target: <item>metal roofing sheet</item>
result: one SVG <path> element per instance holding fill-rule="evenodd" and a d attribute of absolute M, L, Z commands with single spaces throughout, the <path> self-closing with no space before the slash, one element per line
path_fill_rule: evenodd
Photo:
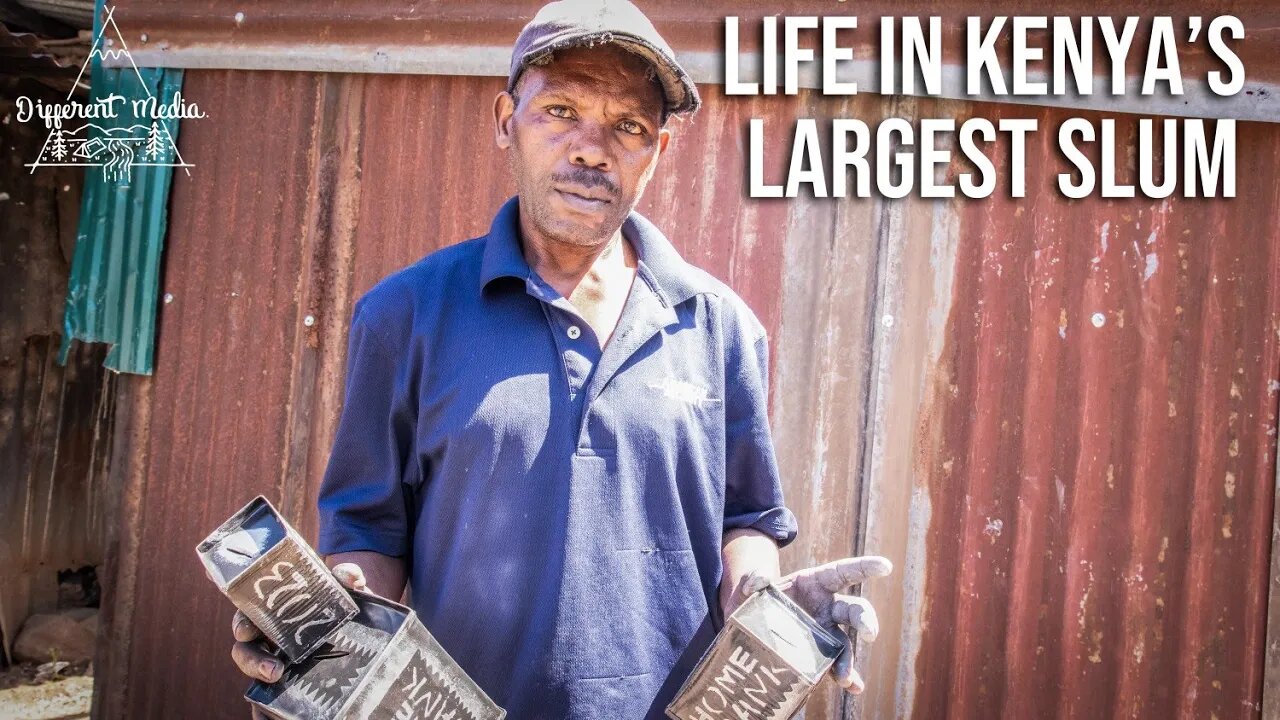
<path fill-rule="evenodd" d="M 60 362 L 64 362 L 72 340 L 110 343 L 106 366 L 120 372 L 147 374 L 151 373 L 161 256 L 165 237 L 170 183 L 179 123 L 178 118 L 164 118 L 156 121 L 172 141 L 151 164 L 126 166 L 122 174 L 109 173 L 107 167 L 86 166 L 86 178 L 74 258 L 68 288 Z M 176 69 L 118 69 L 101 67 L 100 46 L 96 46 L 91 58 L 91 104 L 116 94 L 130 101 L 154 96 L 160 105 L 168 104 L 180 90 L 184 71 Z M 100 141 L 112 130 L 128 128 L 139 120 L 132 112 L 122 112 L 113 118 L 104 118 L 88 123 L 88 138 Z M 100 21 L 94 35 L 102 33 Z M 69 126 L 68 132 L 80 131 Z"/>
<path fill-rule="evenodd" d="M 542 3 L 538 0 L 511 2 L 354 2 L 278 0 L 239 4 L 204 0 L 122 0 L 118 6 L 126 41 L 138 62 L 147 66 L 506 76 L 513 39 Z M 856 57 L 841 67 L 842 78 L 856 79 L 863 92 L 879 88 L 880 18 L 930 15 L 940 17 L 944 97 L 976 100 L 963 89 L 966 17 L 989 19 L 1012 13 L 980 0 L 962 0 L 909 4 L 885 0 L 851 4 L 826 0 L 795 0 L 767 5 L 720 2 L 687 3 L 682 0 L 656 0 L 643 4 L 697 83 L 723 83 L 726 15 L 739 18 L 743 74 L 752 75 L 760 65 L 761 21 L 764 16 L 858 15 L 859 27 L 841 37 Z M 1242 20 L 1246 37 L 1230 44 L 1246 68 L 1245 91 L 1227 98 L 1212 94 L 1205 83 L 1205 72 L 1220 69 L 1221 62 L 1205 48 L 1205 32 L 1195 42 L 1180 43 L 1179 60 L 1186 87 L 1184 96 L 1140 95 L 1135 90 L 1116 98 L 1103 91 L 1006 98 L 1002 101 L 1119 111 L 1280 121 L 1280 9 L 1268 0 L 1213 1 L 1178 0 L 1157 9 L 1172 18 L 1179 34 L 1191 19 L 1229 14 Z M 1081 17 L 1115 16 L 1114 4 L 1101 0 L 1075 0 L 1018 7 L 1018 15 Z M 1142 72 L 1154 8 L 1146 8 L 1141 16 L 1125 66 L 1131 81 Z M 1031 30 L 1028 43 L 1051 56 L 1054 45 L 1047 30 Z M 800 67 L 801 87 L 822 88 L 816 64 Z M 1101 77 L 1110 71 L 1110 60 L 1099 50 L 1092 68 Z M 1007 31 L 997 44 L 1001 57 L 1009 57 L 1012 33 Z M 819 32 L 801 32 L 801 46 L 818 47 Z M 1029 73 L 1053 73 L 1047 61 L 1029 63 Z M 1094 48 L 1104 47 L 1099 31 L 1094 27 Z"/>
<path fill-rule="evenodd" d="M 1054 162 L 1030 163 L 1031 195 L 1022 201 L 749 200 L 743 196 L 746 118 L 788 123 L 794 118 L 1025 114 L 1009 106 L 818 95 L 727 100 L 717 88 L 705 88 L 705 111 L 682 127 L 642 206 L 689 258 L 740 289 L 773 337 L 773 419 L 787 491 L 804 530 L 784 559 L 791 567 L 864 548 L 889 555 L 899 568 L 895 580 L 866 587 L 882 614 L 883 634 L 865 658 L 870 693 L 856 705 L 828 687 L 813 700 L 810 717 L 836 716 L 859 704 L 866 717 L 1250 716 L 1260 699 L 1280 345 L 1280 239 L 1271 218 L 1280 201 L 1280 133 L 1271 125 L 1241 124 L 1243 197 L 1233 202 L 1062 200 L 1046 181 Z M 341 403 L 346 328 L 353 299 L 383 275 L 436 248 L 485 232 L 493 208 L 513 190 L 490 138 L 489 98 L 503 86 L 496 78 L 191 71 L 187 91 L 209 107 L 248 107 L 272 121 L 271 132 L 247 132 L 237 121 L 193 122 L 184 127 L 183 154 L 200 168 L 176 183 L 164 289 L 175 301 L 163 307 L 156 376 L 126 381 L 124 416 L 132 427 L 122 540 L 115 554 L 115 613 L 100 671 L 105 718 L 239 717 L 243 684 L 227 658 L 229 605 L 208 587 L 190 550 L 209 528 L 257 492 L 265 491 L 307 534 L 315 531 L 314 499 Z M 1052 148 L 1043 137 L 1028 156 L 1049 159 Z"/>

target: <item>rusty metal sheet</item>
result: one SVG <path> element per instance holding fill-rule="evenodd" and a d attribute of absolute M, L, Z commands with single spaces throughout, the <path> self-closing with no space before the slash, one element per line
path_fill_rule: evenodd
<path fill-rule="evenodd" d="M 172 293 L 172 301 L 161 305 L 153 378 L 121 377 L 120 459 L 117 464 L 119 536 L 111 547 L 100 657 L 95 669 L 95 705 L 102 717 L 231 717 L 244 708 L 238 699 L 247 683 L 230 671 L 227 644 L 214 627 L 225 625 L 233 607 L 212 590 L 190 560 L 190 548 L 212 527 L 261 490 L 279 506 L 286 468 L 284 447 L 290 442 L 290 390 L 305 379 L 298 370 L 303 310 L 298 293 L 304 262 L 313 251 L 306 233 L 308 211 L 319 199 L 314 189 L 322 146 L 315 135 L 324 78 L 303 74 L 193 74 L 186 79 L 191 97 L 212 99 L 210 118 L 184 126 L 179 151 L 195 153 L 198 172 L 174 177 L 162 293 Z M 234 108 L 243 97 L 276 119 L 275 133 L 246 134 L 241 122 L 219 117 L 215 108 Z M 296 519 L 295 506 L 281 510 Z"/>
<path fill-rule="evenodd" d="M 1280 523 L 1274 523 L 1272 530 L 1272 545 L 1267 618 L 1266 654 L 1264 665 L 1262 700 L 1262 716 L 1268 718 L 1280 715 Z M 1276 469 L 1276 487 L 1280 496 L 1280 462 Z M 1280 333 L 1280 325 L 1276 329 Z"/>
<path fill-rule="evenodd" d="M 134 60 L 144 66 L 219 69 L 242 69 L 506 76 L 511 40 L 542 3 L 538 0 L 522 0 L 516 3 L 470 2 L 401 3 L 397 5 L 276 0 L 251 4 L 124 0 L 119 7 Z M 662 0 L 643 3 L 698 83 L 723 83 L 726 16 L 740 17 L 741 71 L 752 78 L 758 71 L 762 16 L 812 16 L 858 14 L 859 29 L 845 32 L 841 41 L 854 51 L 854 59 L 841 68 L 842 80 L 856 80 L 864 92 L 879 89 L 879 24 L 882 17 L 937 15 L 942 29 L 943 97 L 974 99 L 962 88 L 966 18 L 999 16 L 988 2 L 961 0 L 912 7 L 886 0 L 858 4 L 854 9 L 821 0 L 801 0 L 764 7 L 729 3 L 690 3 Z M 1280 121 L 1280 42 L 1271 30 L 1280 24 L 1280 10 L 1264 0 L 1209 5 L 1184 0 L 1161 10 L 1175 19 L 1177 29 L 1187 27 L 1188 18 L 1231 13 L 1246 25 L 1245 37 L 1232 45 L 1247 69 L 1245 91 L 1225 99 L 1210 93 L 1204 80 L 1206 71 L 1218 69 L 1219 61 L 1199 43 L 1183 46 L 1179 59 L 1186 86 L 1184 96 L 1136 95 L 1114 98 L 1103 92 L 1006 99 L 1015 102 L 1134 112 L 1160 112 L 1179 115 Z M 1019 13 L 1076 17 L 1113 16 L 1113 6 L 1101 0 L 1078 0 L 1022 9 Z M 1150 22 L 1139 22 L 1126 67 L 1131 83 L 1142 71 Z M 816 67 L 803 66 L 798 79 L 802 87 L 822 88 Z M 1031 46 L 1053 48 L 1048 30 L 1031 32 Z M 817 48 L 819 32 L 801 32 L 801 45 Z M 1094 65 L 1097 78 L 1109 73 L 1109 60 L 1100 56 Z M 1029 65 L 1030 72 L 1053 75 L 1047 60 Z M 1005 32 L 997 46 L 1006 58 L 1011 49 L 1011 33 Z M 1102 47 L 1095 27 L 1095 46 Z"/>
<path fill-rule="evenodd" d="M 12 32 L 5 24 L 0 25 L 0 75 L 34 78 L 64 95 L 75 89 L 82 94 L 88 88 L 85 82 L 77 83 L 77 76 L 89 52 L 90 40 L 84 39 L 51 40 L 31 33 Z"/>
<path fill-rule="evenodd" d="M 20 624 L 30 613 L 55 609 L 58 598 L 57 571 L 98 564 L 103 559 L 106 516 L 102 506 L 109 456 L 114 395 L 112 382 L 100 366 L 106 352 L 97 348 L 78 348 L 64 368 L 56 363 L 63 300 L 79 208 L 81 177 L 67 168 L 50 168 L 34 176 L 23 164 L 38 154 L 46 136 L 40 125 L 15 122 L 13 94 L 24 92 L 56 98 L 55 91 L 37 84 L 0 83 L 0 90 L 0 145 L 7 149 L 0 165 L 0 340 L 0 564 L 9 569 L 0 585 L 0 658 L 6 657 Z"/>
<path fill-rule="evenodd" d="M 544 2 L 540 0 L 457 2 L 406 2 L 396 3 L 278 0 L 238 4 L 205 0 L 195 3 L 184 0 L 120 0 L 114 5 L 128 25 L 124 37 L 133 48 L 158 43 L 171 50 L 192 44 L 225 44 L 242 47 L 295 43 L 304 44 L 330 42 L 353 45 L 380 45 L 386 47 L 421 45 L 472 47 L 498 43 L 507 45 Z M 981 0 L 950 0 L 926 5 L 874 0 L 851 7 L 820 0 L 791 0 L 771 4 L 767 9 L 728 2 L 689 3 L 678 0 L 652 0 L 640 3 L 677 51 L 722 51 L 724 39 L 725 16 L 740 17 L 745 27 L 757 27 L 762 16 L 858 15 L 860 31 L 852 36 L 860 56 L 872 57 L 881 17 L 939 16 L 944 31 L 944 52 L 948 61 L 959 60 L 964 52 L 964 20 L 970 16 L 986 18 L 1004 14 Z M 1241 19 L 1249 33 L 1241 44 L 1241 58 L 1252 75 L 1255 69 L 1268 79 L 1280 79 L 1280 71 L 1272 60 L 1278 41 L 1271 32 L 1280 22 L 1280 10 L 1264 0 L 1197 2 L 1182 0 L 1161 8 L 1163 13 L 1179 19 L 1230 14 Z M 1019 15 L 1080 16 L 1114 16 L 1114 5 L 1103 0 L 1074 0 L 1019 8 Z M 1199 73 L 1215 62 L 1202 55 L 1189 53 L 1183 60 L 1188 70 Z M 744 50 L 758 50 L 759 39 L 743 33 L 740 39 Z M 1146 58 L 1135 58 L 1135 66 Z"/>
<path fill-rule="evenodd" d="M 894 559 L 898 580 L 866 588 L 881 609 L 884 632 L 863 661 L 872 689 L 859 705 L 826 684 L 809 704 L 809 717 L 968 716 L 1024 717 L 1028 708 L 1076 716 L 1169 712 L 1229 716 L 1259 699 L 1272 479 L 1266 427 L 1274 427 L 1280 243 L 1266 221 L 1276 204 L 1280 136 L 1272 126 L 1242 125 L 1240 177 L 1254 180 L 1235 203 L 1063 201 L 1048 193 L 1052 162 L 1030 163 L 1034 195 L 1021 202 L 750 200 L 743 197 L 745 119 L 1026 114 L 1026 109 L 952 102 L 801 96 L 728 100 L 709 86 L 703 112 L 682 127 L 642 206 L 688 258 L 739 289 L 771 333 L 773 423 L 789 501 L 799 514 L 803 533 L 783 557 L 788 568 L 865 549 Z M 229 604 L 210 591 L 188 554 L 207 528 L 262 491 L 310 538 L 315 532 L 315 496 L 340 408 L 346 332 L 352 301 L 381 277 L 432 250 L 485 232 L 493 209 L 513 191 L 491 137 L 488 99 L 503 86 L 499 78 L 191 70 L 184 92 L 212 115 L 184 125 L 180 150 L 199 169 L 174 184 L 162 311 L 155 378 L 121 380 L 122 519 L 98 707 L 101 718 L 240 717 L 243 683 L 227 657 Z M 237 106 L 272 119 L 273 133 L 243 133 Z M 1038 110 L 1043 126 L 1059 111 Z"/>
<path fill-rule="evenodd" d="M 16 4 L 50 18 L 55 18 L 73 27 L 87 29 L 92 28 L 93 24 L 95 4 L 94 0 L 16 0 Z"/>
<path fill-rule="evenodd" d="M 898 416 L 876 421 L 870 441 L 900 455 L 869 471 L 865 482 L 878 493 L 867 524 L 902 568 L 901 585 L 873 589 L 872 598 L 902 620 L 871 662 L 872 692 L 863 717 L 1259 717 L 1275 472 L 1275 434 L 1280 365 L 1280 236 L 1269 218 L 1280 197 L 1280 135 L 1269 125 L 1243 124 L 1240 177 L 1253 179 L 1236 201 L 1064 200 L 1051 189 L 1056 166 L 1051 139 L 1030 146 L 1027 199 L 906 204 L 904 231 L 894 234 L 900 260 L 881 302 L 903 336 L 884 344 L 893 362 L 874 390 Z M 966 114 L 1016 115 L 1011 108 L 972 106 Z M 1133 142 L 1135 122 L 1121 118 L 1124 142 Z M 951 112 L 922 105 L 920 116 Z M 1041 123 L 1062 119 L 1046 109 Z"/>

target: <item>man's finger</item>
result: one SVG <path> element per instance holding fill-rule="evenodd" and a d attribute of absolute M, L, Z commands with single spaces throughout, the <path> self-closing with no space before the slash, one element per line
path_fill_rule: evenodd
<path fill-rule="evenodd" d="M 242 673 L 250 677 L 268 683 L 273 683 L 279 680 L 283 672 L 283 664 L 273 656 L 263 651 L 254 645 L 246 642 L 237 642 L 232 649 L 231 655 L 233 660 Z"/>
<path fill-rule="evenodd" d="M 871 603 L 865 598 L 855 596 L 836 594 L 833 599 L 831 611 L 832 620 L 840 625 L 853 629 L 862 640 L 869 642 L 874 641 L 878 635 L 879 628 L 877 616 Z"/>
<path fill-rule="evenodd" d="M 362 570 L 359 565 L 352 563 L 341 563 L 336 565 L 332 569 L 333 573 L 343 585 L 351 589 L 362 591 L 368 591 L 366 580 Z"/>
<path fill-rule="evenodd" d="M 238 610 L 234 613 L 232 627 L 234 639 L 241 642 L 250 642 L 260 637 L 261 631 L 242 611 Z"/>
<path fill-rule="evenodd" d="M 848 635 L 842 632 L 836 633 L 841 637 L 844 647 L 843 651 L 837 659 L 832 669 L 832 673 L 837 683 L 851 693 L 856 694 L 862 693 L 865 687 L 864 683 L 858 672 L 854 668 L 855 657 L 854 646 Z"/>
<path fill-rule="evenodd" d="M 846 589 L 851 586 L 860 584 L 871 578 L 887 576 L 892 572 L 892 563 L 886 558 L 875 556 L 864 556 L 838 560 L 821 565 L 802 572 L 813 578 L 819 586 L 828 591 L 835 592 Z"/>

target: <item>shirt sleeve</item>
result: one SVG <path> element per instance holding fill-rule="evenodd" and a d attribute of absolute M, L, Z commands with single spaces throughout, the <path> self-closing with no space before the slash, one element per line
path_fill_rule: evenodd
<path fill-rule="evenodd" d="M 395 353 L 382 338 L 362 304 L 358 302 L 350 330 L 344 402 L 331 453 L 319 494 L 319 552 L 323 555 L 354 551 L 371 551 L 399 558 L 409 553 L 411 529 L 409 507 L 411 493 L 405 484 L 407 460 L 411 457 L 416 410 L 407 391 L 409 371 L 403 353 Z"/>
<path fill-rule="evenodd" d="M 782 547 L 794 540 L 798 530 L 796 517 L 784 504 L 780 476 L 776 460 L 767 411 L 768 385 L 768 342 L 761 327 L 757 335 L 738 341 L 739 347 L 728 349 L 727 356 L 725 400 L 726 426 L 726 477 L 724 529 L 753 528 L 773 537 Z"/>

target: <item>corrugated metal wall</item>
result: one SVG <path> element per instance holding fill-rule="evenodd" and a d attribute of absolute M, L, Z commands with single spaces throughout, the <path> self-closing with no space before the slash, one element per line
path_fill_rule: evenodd
<path fill-rule="evenodd" d="M 896 580 L 871 589 L 885 630 L 869 656 L 866 717 L 1257 716 L 1262 662 L 1280 337 L 1280 238 L 1267 221 L 1280 205 L 1280 129 L 1246 125 L 1240 139 L 1242 198 L 1230 203 L 1064 201 L 1050 188 L 1050 135 L 1032 145 L 1031 196 L 1023 201 L 753 201 L 744 197 L 745 120 L 759 116 L 780 132 L 796 117 L 1037 114 L 1048 124 L 1058 113 L 995 106 L 803 95 L 726 101 L 717 87 L 704 87 L 707 106 L 679 135 L 642 207 L 688 257 L 739 289 L 773 336 L 773 417 L 787 491 L 804 529 L 784 558 L 788 567 L 850 554 L 859 542 L 896 560 Z M 312 535 L 315 494 L 340 406 L 346 328 L 352 301 L 382 275 L 444 245 L 482 233 L 510 186 L 491 138 L 489 99 L 503 84 L 492 79 L 189 70 L 184 92 L 215 115 L 183 125 L 181 152 L 198 170 L 175 179 L 163 290 L 175 298 L 162 308 L 154 378 L 123 378 L 117 434 L 127 458 L 116 465 L 122 513 L 99 677 L 99 718 L 244 717 L 238 696 L 245 686 L 228 659 L 230 607 L 205 580 L 192 548 L 207 531 L 253 494 L 264 491 Z M 836 717 L 853 705 L 829 688 L 814 700 L 808 717 Z M 790 147 L 771 148 L 774 167 Z"/>
<path fill-rule="evenodd" d="M 1039 190 L 1023 201 L 905 203 L 893 211 L 884 263 L 882 315 L 894 319 L 877 337 L 874 389 L 868 544 L 903 560 L 902 585 L 872 589 L 877 605 L 902 611 L 892 624 L 896 635 L 872 657 L 873 717 L 1259 717 L 1274 490 L 1280 334 L 1280 235 L 1273 221 L 1280 203 L 1280 127 L 1247 123 L 1239 128 L 1241 196 L 1233 201 L 1066 200 L 1049 189 L 1059 166 L 1052 136 L 1041 135 L 1028 149 L 1028 184 Z M 1015 116 L 1027 111 L 991 106 L 933 108 L 923 103 L 912 113 Z M 1131 149 L 1137 121 L 1121 117 L 1119 138 Z M 1066 114 L 1041 111 L 1041 127 L 1058 123 Z"/>
<path fill-rule="evenodd" d="M 105 352 L 100 347 L 75 348 L 65 368 L 55 363 L 80 197 L 81 176 L 70 168 L 46 168 L 35 176 L 22 164 L 35 160 L 47 135 L 41 125 L 15 122 L 15 96 L 21 94 L 58 96 L 37 84 L 0 80 L 0 147 L 6 148 L 0 164 L 0 339 L 0 564 L 5 570 L 0 585 L 0 627 L 5 657 L 23 620 L 31 613 L 55 609 L 58 599 L 58 571 L 102 562 L 106 521 L 103 505 L 113 402 L 110 378 L 101 366 Z"/>

